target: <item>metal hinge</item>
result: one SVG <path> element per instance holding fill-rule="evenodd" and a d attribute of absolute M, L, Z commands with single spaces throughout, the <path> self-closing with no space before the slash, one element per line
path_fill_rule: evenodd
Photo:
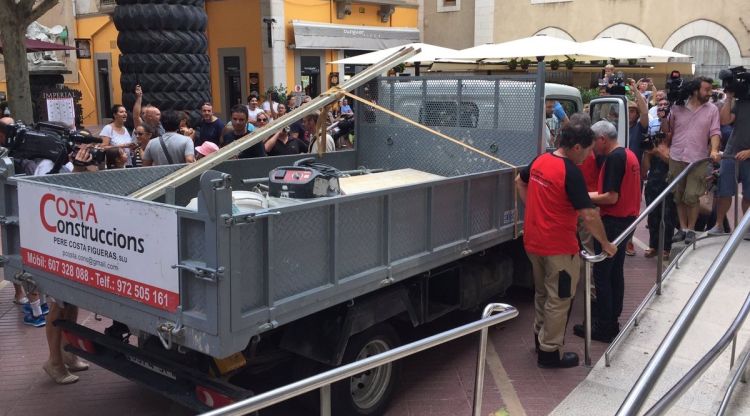
<path fill-rule="evenodd" d="M 14 216 L 0 216 L 0 225 L 17 225 L 18 223 L 18 217 Z"/>
<path fill-rule="evenodd" d="M 219 278 L 223 277 L 225 271 L 225 267 L 221 266 L 215 269 L 195 264 L 187 263 L 182 263 L 170 266 L 174 269 L 180 269 L 188 271 L 192 273 L 196 278 L 214 283 L 218 281 Z"/>
<path fill-rule="evenodd" d="M 281 215 L 281 211 L 265 211 L 267 212 L 254 213 L 246 215 L 234 216 L 224 216 L 224 222 L 226 226 L 239 225 L 244 224 L 253 223 L 260 219 L 267 217 Z"/>
<path fill-rule="evenodd" d="M 157 326 L 156 330 L 158 337 L 165 349 L 170 350 L 174 341 L 179 337 L 184 336 L 184 327 L 181 321 L 182 309 L 178 306 L 177 315 L 177 323 L 168 322 L 164 322 Z"/>

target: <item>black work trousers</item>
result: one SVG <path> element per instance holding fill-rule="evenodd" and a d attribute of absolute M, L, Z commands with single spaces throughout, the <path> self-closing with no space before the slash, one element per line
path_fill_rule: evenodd
<path fill-rule="evenodd" d="M 649 248 L 658 249 L 659 229 L 662 205 L 666 203 L 664 221 L 665 226 L 664 237 L 664 251 L 670 252 L 672 245 L 672 239 L 677 219 L 677 213 L 673 198 L 667 196 L 664 201 L 655 208 L 648 216 L 647 222 L 649 231 Z M 668 185 L 665 179 L 650 179 L 646 182 L 644 194 L 646 204 L 650 205 Z"/>
<path fill-rule="evenodd" d="M 592 310 L 592 318 L 594 326 L 606 331 L 615 330 L 618 326 L 617 322 L 623 308 L 624 286 L 624 266 L 626 243 L 632 237 L 631 233 L 618 247 L 616 255 L 594 264 L 593 271 L 597 297 L 596 305 Z M 613 241 L 634 221 L 636 217 L 618 217 L 604 216 L 602 219 L 608 240 Z M 601 252 L 601 245 L 595 240 L 595 248 L 597 252 Z"/>

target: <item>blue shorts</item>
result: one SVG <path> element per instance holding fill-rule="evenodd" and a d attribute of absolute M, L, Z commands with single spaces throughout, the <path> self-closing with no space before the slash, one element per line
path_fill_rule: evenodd
<path fill-rule="evenodd" d="M 720 174 L 717 193 L 717 197 L 730 197 L 735 195 L 737 182 L 742 183 L 742 187 L 743 199 L 750 200 L 750 159 L 739 162 L 739 169 L 737 181 L 735 181 L 735 164 L 738 162 L 734 159 L 722 159 L 721 161 Z"/>

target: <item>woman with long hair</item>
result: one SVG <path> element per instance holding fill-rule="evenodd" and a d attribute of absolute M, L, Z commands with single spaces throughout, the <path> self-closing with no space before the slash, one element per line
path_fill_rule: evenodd
<path fill-rule="evenodd" d="M 118 147 L 122 148 L 128 159 L 128 167 L 130 164 L 130 150 L 136 146 L 128 131 L 124 125 L 127 119 L 127 111 L 123 105 L 116 104 L 112 107 L 111 114 L 114 120 L 100 131 L 100 137 L 103 142 L 101 147 L 106 148 Z"/>

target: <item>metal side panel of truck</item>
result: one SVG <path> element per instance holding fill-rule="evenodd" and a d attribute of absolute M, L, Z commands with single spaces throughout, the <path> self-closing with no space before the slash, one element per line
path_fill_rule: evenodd
<path fill-rule="evenodd" d="M 30 278 L 47 294 L 126 324 L 135 329 L 213 357 L 225 357 L 245 349 L 252 337 L 395 284 L 515 238 L 514 170 L 364 105 L 356 106 L 356 149 L 327 154 L 322 161 L 344 171 L 363 168 L 390 170 L 412 168 L 443 177 L 428 182 L 356 194 L 296 201 L 271 208 L 240 211 L 232 202 L 232 191 L 249 189 L 242 179 L 267 177 L 270 169 L 290 165 L 303 155 L 227 161 L 199 178 L 171 190 L 158 202 L 129 199 L 128 194 L 179 169 L 180 165 L 34 177 L 14 176 L 11 161 L 3 160 L 2 191 L 2 232 L 6 278 Z M 380 78 L 359 89 L 358 94 L 520 167 L 540 152 L 542 94 L 537 76 L 504 77 L 472 76 L 448 79 L 439 77 Z M 199 201 L 197 211 L 183 207 L 196 195 Z"/>

